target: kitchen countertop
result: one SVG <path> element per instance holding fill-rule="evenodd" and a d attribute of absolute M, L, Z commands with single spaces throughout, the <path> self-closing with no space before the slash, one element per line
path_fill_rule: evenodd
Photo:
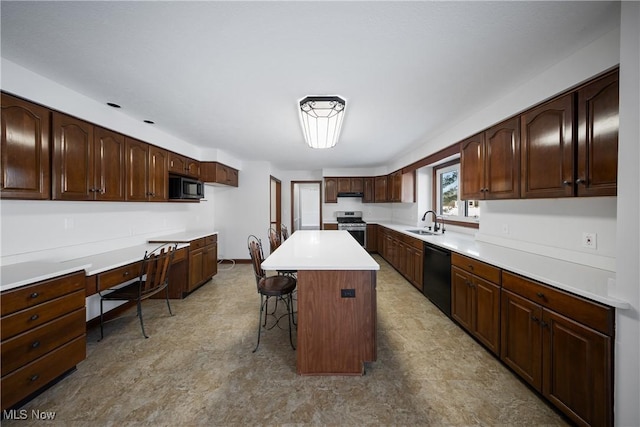
<path fill-rule="evenodd" d="M 82 270 L 89 276 L 126 265 L 143 259 L 145 251 L 152 251 L 165 242 L 178 242 L 178 249 L 188 246 L 189 241 L 218 233 L 217 231 L 205 230 L 193 230 L 160 236 L 149 239 L 150 243 L 126 247 L 102 253 L 60 261 L 53 261 L 37 260 L 0 266 L 0 292 L 49 279 Z"/>
<path fill-rule="evenodd" d="M 72 273 L 84 270 L 92 265 L 81 261 L 75 262 L 62 263 L 56 262 L 34 261 L 19 263 L 3 266 L 0 269 L 0 275 L 2 282 L 0 285 L 0 291 L 4 291 L 33 283 Z"/>
<path fill-rule="evenodd" d="M 188 243 L 194 240 L 208 236 L 216 234 L 217 236 L 218 232 L 217 231 L 203 230 L 190 230 L 192 231 L 187 231 L 169 234 L 155 237 L 149 240 L 150 243 L 175 242 L 182 243 Z"/>
<path fill-rule="evenodd" d="M 152 243 L 128 247 L 75 259 L 59 263 L 63 266 L 69 263 L 73 264 L 80 262 L 89 266 L 85 268 L 86 275 L 90 276 L 133 263 L 141 261 L 146 253 L 150 253 L 164 244 Z M 177 249 L 190 246 L 187 244 L 178 244 Z"/>
<path fill-rule="evenodd" d="M 369 254 L 347 231 L 327 230 L 301 230 L 294 232 L 281 246 L 262 262 L 262 268 L 266 270 L 379 270 L 380 266 Z"/>
<path fill-rule="evenodd" d="M 421 227 L 385 222 L 371 222 L 455 252 L 552 286 L 602 303 L 615 308 L 624 309 L 630 308 L 630 304 L 608 294 L 609 280 L 617 277 L 614 272 L 532 253 L 504 247 L 484 242 L 476 241 L 472 235 L 447 231 L 443 234 L 435 235 L 417 235 L 406 230 L 415 230 Z"/>

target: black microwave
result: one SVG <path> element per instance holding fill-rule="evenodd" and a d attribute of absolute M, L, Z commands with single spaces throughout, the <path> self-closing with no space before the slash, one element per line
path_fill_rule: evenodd
<path fill-rule="evenodd" d="M 200 199 L 204 197 L 204 187 L 202 182 L 197 180 L 179 176 L 169 176 L 169 199 Z"/>

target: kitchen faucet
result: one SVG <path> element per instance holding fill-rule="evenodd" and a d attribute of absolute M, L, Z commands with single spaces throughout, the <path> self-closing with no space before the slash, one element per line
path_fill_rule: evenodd
<path fill-rule="evenodd" d="M 428 214 L 431 213 L 433 214 L 434 222 L 433 231 L 437 233 L 440 228 L 437 222 L 438 216 L 435 211 L 431 210 L 427 210 L 424 214 L 421 221 L 425 221 Z M 442 227 L 443 233 L 444 231 L 444 225 L 442 217 L 441 216 Z"/>

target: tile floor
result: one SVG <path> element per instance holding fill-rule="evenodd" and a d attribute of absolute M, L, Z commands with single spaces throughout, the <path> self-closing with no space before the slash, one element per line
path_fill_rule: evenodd
<path fill-rule="evenodd" d="M 566 421 L 483 348 L 446 317 L 381 258 L 375 256 L 381 267 L 378 278 L 378 360 L 368 365 L 363 377 L 300 377 L 295 372 L 295 353 L 289 345 L 287 331 L 276 328 L 264 333 L 258 353 L 251 353 L 255 345 L 259 298 L 255 291 L 255 282 L 249 264 L 240 264 L 231 269 L 225 263 L 217 276 L 184 300 L 171 300 L 175 316 L 170 317 L 163 300 L 146 301 L 143 310 L 149 340 L 143 338 L 133 309 L 107 325 L 104 340 L 98 343 L 99 327 L 88 332 L 87 357 L 72 374 L 23 407 L 29 415 L 27 420 L 3 420 L 3 426 L 53 425 L 68 426 L 124 426 L 131 425 L 182 426 L 309 425 L 542 426 L 568 425 Z M 55 411 L 55 420 L 46 423 L 31 418 L 32 410 Z"/>

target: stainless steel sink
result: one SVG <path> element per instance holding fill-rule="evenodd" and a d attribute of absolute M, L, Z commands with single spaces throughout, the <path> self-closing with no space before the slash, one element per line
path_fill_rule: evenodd
<path fill-rule="evenodd" d="M 434 232 L 422 229 L 417 229 L 415 230 L 405 230 L 407 231 L 415 234 L 422 235 L 436 235 L 440 233 L 434 233 Z"/>

